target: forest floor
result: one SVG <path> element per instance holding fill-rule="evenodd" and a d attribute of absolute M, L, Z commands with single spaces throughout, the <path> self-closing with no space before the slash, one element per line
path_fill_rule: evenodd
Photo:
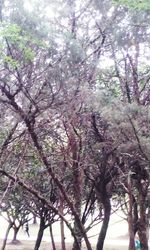
<path fill-rule="evenodd" d="M 18 234 L 17 238 L 20 242 L 20 244 L 14 245 L 15 244 L 10 244 L 13 237 L 13 230 L 11 230 L 9 234 L 7 243 L 6 250 L 33 250 L 34 248 L 35 243 L 39 226 L 38 224 L 36 225 L 31 224 L 30 223 L 29 228 L 30 237 L 28 237 L 24 229 L 25 228 L 21 228 Z M 127 233 L 126 227 L 123 222 L 122 227 L 123 225 L 122 231 L 119 224 L 117 223 L 114 228 L 111 224 L 111 230 L 109 230 L 108 235 L 107 242 L 106 240 L 105 250 L 127 250 L 128 241 L 126 231 Z M 52 249 L 50 241 L 50 238 L 49 229 L 46 229 L 44 235 L 40 249 L 41 250 L 50 250 Z M 56 223 L 53 228 L 53 232 L 57 250 L 61 250 L 60 241 L 60 228 L 59 223 Z M 4 237 L 6 231 L 7 225 L 6 221 L 1 217 L 0 218 L 0 249 L 2 245 L 2 240 Z M 100 225 L 98 225 L 95 229 L 94 227 L 89 237 L 90 241 L 93 246 L 93 249 L 96 249 L 95 245 L 96 243 Z M 72 238 L 67 228 L 65 228 L 66 246 L 66 250 L 71 250 L 72 244 Z M 86 249 L 83 245 L 82 250 Z M 117 233 L 119 230 L 119 236 Z M 120 237 L 120 234 L 124 236 Z"/>
<path fill-rule="evenodd" d="M 28 240 L 23 240 L 19 243 L 21 244 L 13 245 L 15 244 L 10 244 L 10 240 L 9 239 L 6 247 L 6 250 L 33 250 L 35 242 L 36 241 L 30 241 L 32 240 L 26 241 Z M 105 248 L 105 250 L 127 250 L 127 246 L 117 245 L 119 246 L 112 246 L 108 244 Z M 52 250 L 51 244 L 47 242 L 42 242 L 40 249 L 41 250 Z M 67 243 L 66 246 L 67 246 L 66 250 L 71 250 L 71 248 L 72 244 Z M 60 243 L 56 243 L 56 248 L 57 250 L 61 250 Z M 0 246 L 2 245 L 2 241 L 0 239 Z M 83 250 L 85 249 L 87 249 L 83 247 Z"/>
<path fill-rule="evenodd" d="M 128 235 L 127 233 L 128 229 L 127 224 L 126 222 L 121 220 L 121 221 L 116 217 L 112 218 L 111 219 L 111 220 L 109 228 L 107 233 L 106 242 L 104 249 L 105 250 L 127 250 L 128 248 Z M 30 237 L 28 237 L 24 229 L 25 228 L 21 228 L 19 232 L 17 237 L 20 242 L 20 244 L 14 245 L 15 244 L 10 244 L 13 237 L 13 232 L 12 230 L 10 231 L 7 243 L 6 250 L 33 250 L 38 232 L 39 224 L 35 225 L 31 224 L 30 223 L 29 228 Z M 51 244 L 50 241 L 50 236 L 49 229 L 46 229 L 43 238 L 40 250 L 52 250 Z M 53 228 L 53 232 L 57 250 L 61 250 L 60 241 L 60 226 L 59 222 L 55 222 Z M 96 248 L 95 246 L 100 228 L 101 224 L 99 224 L 93 228 L 90 232 L 89 239 L 94 249 Z M 0 218 L 0 249 L 2 245 L 2 239 L 4 238 L 7 226 L 6 220 L 4 220 L 1 215 Z M 66 248 L 66 250 L 71 250 L 72 242 L 72 238 L 67 228 L 65 228 Z M 83 245 L 82 250 L 86 249 Z"/>

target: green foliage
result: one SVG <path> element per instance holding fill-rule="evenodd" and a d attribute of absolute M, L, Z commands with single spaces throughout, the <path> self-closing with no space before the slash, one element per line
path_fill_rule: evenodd
<path fill-rule="evenodd" d="M 41 167 L 41 162 L 35 153 L 34 152 L 31 158 L 30 157 L 30 162 L 32 166 L 36 168 Z"/>
<path fill-rule="evenodd" d="M 113 0 L 114 3 L 126 6 L 133 9 L 142 10 L 146 10 L 150 9 L 150 1 L 148 0 L 131 0 L 133 1 L 127 0 Z"/>
<path fill-rule="evenodd" d="M 2 145 L 6 138 L 7 133 L 5 132 L 7 131 L 1 130 L 0 131 L 0 145 Z"/>
<path fill-rule="evenodd" d="M 29 34 L 23 30 L 22 30 L 20 26 L 16 24 L 12 24 L 5 22 L 1 22 L 0 29 L 0 35 L 1 39 L 0 48 L 0 53 L 1 59 L 8 64 L 6 65 L 12 69 L 19 68 L 22 64 L 24 62 L 26 63 L 30 61 L 33 61 L 35 57 L 35 48 L 38 47 L 44 49 L 46 48 L 46 44 L 42 41 L 36 37 L 33 37 L 32 34 Z M 13 46 L 13 47 L 16 51 L 14 54 L 16 54 L 16 59 L 13 54 L 9 55 L 8 46 Z M 17 53 L 21 53 L 21 56 L 17 57 Z"/>
<path fill-rule="evenodd" d="M 32 61 L 34 59 L 35 55 L 34 51 L 30 48 L 24 48 L 23 53 L 25 61 Z"/>
<path fill-rule="evenodd" d="M 4 22 L 2 22 L 1 25 L 1 30 L 0 34 L 1 36 L 6 38 L 7 39 L 12 43 L 16 43 L 15 44 L 20 41 L 21 37 L 20 35 L 21 31 L 21 28 L 16 24 L 11 24 Z"/>
<path fill-rule="evenodd" d="M 4 62 L 8 64 L 7 65 L 11 68 L 14 69 L 18 68 L 20 64 L 19 63 L 18 61 L 14 59 L 10 56 L 4 56 Z"/>

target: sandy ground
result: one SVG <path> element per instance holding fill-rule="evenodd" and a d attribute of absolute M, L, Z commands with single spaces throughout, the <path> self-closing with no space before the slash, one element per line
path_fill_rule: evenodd
<path fill-rule="evenodd" d="M 115 215 L 112 215 L 107 235 L 105 246 L 105 250 L 127 250 L 128 248 L 128 237 L 127 230 L 128 232 L 127 222 L 122 220 L 121 218 Z M 30 236 L 29 238 L 23 229 L 20 230 L 18 235 L 18 239 L 21 243 L 17 245 L 14 245 L 10 244 L 11 240 L 13 236 L 13 231 L 10 231 L 10 233 L 8 239 L 6 250 L 33 250 L 33 246 L 34 246 L 38 230 L 38 225 L 31 225 L 33 224 L 29 225 L 29 230 Z M 98 235 L 101 226 L 99 222 L 99 224 L 93 228 L 90 232 L 89 237 L 90 241 L 93 246 L 93 250 L 95 247 L 97 240 Z M 50 230 L 46 229 L 44 235 L 42 243 L 40 250 L 45 250 L 52 249 L 51 246 L 50 240 L 49 231 Z M 57 250 L 61 250 L 60 243 L 60 226 L 59 222 L 58 222 L 54 224 L 53 229 L 54 237 L 56 243 L 57 241 Z M 0 247 L 2 244 L 2 240 L 4 237 L 6 230 L 7 226 L 7 222 L 1 217 L 0 218 Z M 72 245 L 72 238 L 68 229 L 66 227 L 65 230 L 65 234 L 66 240 L 67 250 L 70 250 Z M 83 245 L 83 250 L 85 249 Z"/>
<path fill-rule="evenodd" d="M 6 250 L 33 250 L 35 242 L 33 241 L 26 241 L 22 240 L 20 244 L 16 245 L 10 244 L 9 241 L 6 247 Z M 52 248 L 51 249 L 51 244 L 50 244 L 46 242 L 42 242 L 40 249 L 41 250 L 51 250 Z M 56 246 L 57 250 L 61 250 L 60 244 L 56 244 Z M 67 250 L 70 250 L 71 248 L 71 246 L 67 245 Z M 2 242 L 1 240 L 0 243 L 0 247 L 2 243 Z"/>
<path fill-rule="evenodd" d="M 14 245 L 9 242 L 11 241 L 8 241 L 6 248 L 6 250 L 33 250 L 34 245 L 35 241 L 28 240 L 30 241 L 24 241 L 24 240 L 19 243 L 21 244 Z M 124 246 L 120 245 L 114 246 L 110 244 L 111 245 L 107 244 L 106 243 L 105 250 L 127 250 L 127 246 Z M 52 250 L 51 244 L 47 242 L 42 242 L 40 249 L 41 250 Z M 67 243 L 66 246 L 66 250 L 71 250 L 72 248 L 72 244 Z M 56 243 L 56 248 L 57 250 L 61 250 L 61 248 L 60 243 Z M 0 246 L 2 245 L 2 241 L 0 239 Z M 84 245 L 82 249 L 85 250 L 86 248 L 85 249 Z M 95 249 L 95 247 L 93 244 L 93 249 Z"/>

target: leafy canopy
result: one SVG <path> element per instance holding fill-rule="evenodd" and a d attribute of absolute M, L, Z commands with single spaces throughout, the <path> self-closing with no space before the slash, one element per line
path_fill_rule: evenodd
<path fill-rule="evenodd" d="M 141 10 L 146 10 L 150 9 L 150 1 L 148 0 L 131 0 L 133 1 L 129 0 L 113 0 L 114 3 L 120 4 L 126 6 L 130 8 Z"/>

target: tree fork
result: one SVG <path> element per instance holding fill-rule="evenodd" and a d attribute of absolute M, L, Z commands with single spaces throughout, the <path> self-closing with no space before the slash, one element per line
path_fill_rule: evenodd
<path fill-rule="evenodd" d="M 75 219 L 82 234 L 86 244 L 88 250 L 92 250 L 91 245 L 86 234 L 85 228 L 84 227 L 78 215 L 75 210 L 73 203 L 70 200 L 63 186 L 55 174 L 52 170 L 51 166 L 48 161 L 45 155 L 44 154 L 42 146 L 39 144 L 37 135 L 36 134 L 34 130 L 34 127 L 33 122 L 34 118 L 32 115 L 29 119 L 22 109 L 16 102 L 14 96 L 4 87 L 6 86 L 1 86 L 1 90 L 6 96 L 10 102 L 9 104 L 13 107 L 20 116 L 25 123 L 26 126 L 33 141 L 34 145 L 37 150 L 39 155 L 45 166 L 46 167 L 49 174 L 52 178 L 60 190 L 67 203 L 71 210 L 73 215 L 74 215 Z"/>

